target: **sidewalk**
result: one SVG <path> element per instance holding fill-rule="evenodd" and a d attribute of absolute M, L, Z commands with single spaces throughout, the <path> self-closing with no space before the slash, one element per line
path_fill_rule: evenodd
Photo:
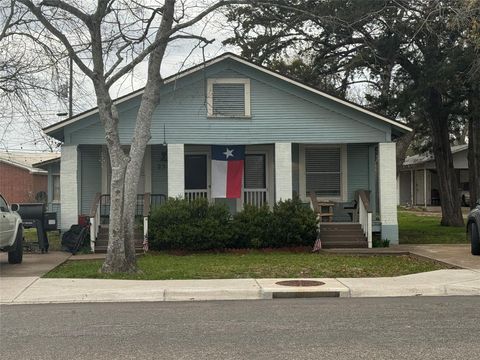
<path fill-rule="evenodd" d="M 0 303 L 5 304 L 65 303 L 92 302 L 177 301 L 222 300 L 254 300 L 293 297 L 367 297 L 480 295 L 480 271 L 463 270 L 442 270 L 396 277 L 374 278 L 307 279 L 323 282 L 323 285 L 303 287 L 282 286 L 275 283 L 287 279 L 231 279 L 209 280 L 164 280 L 160 281 L 84 279 L 47 279 L 35 277 L 4 277 L 0 279 Z"/>
<path fill-rule="evenodd" d="M 322 282 L 322 285 L 297 287 L 278 285 L 277 282 L 290 279 L 229 279 L 207 280 L 114 280 L 92 279 L 52 279 L 40 278 L 43 274 L 68 259 L 71 255 L 61 252 L 42 255 L 34 254 L 27 255 L 21 267 L 7 265 L 5 254 L 0 255 L 0 304 L 11 304 L 94 302 L 174 301 L 229 300 L 242 300 L 267 299 L 291 297 L 370 297 L 417 296 L 480 295 L 480 257 L 470 255 L 469 245 L 401 245 L 390 248 L 380 249 L 356 249 L 358 254 L 362 252 L 366 255 L 374 253 L 409 253 L 449 264 L 463 269 L 441 270 L 395 277 L 367 278 L 308 279 Z M 352 252 L 351 248 L 334 252 L 345 253 Z"/>

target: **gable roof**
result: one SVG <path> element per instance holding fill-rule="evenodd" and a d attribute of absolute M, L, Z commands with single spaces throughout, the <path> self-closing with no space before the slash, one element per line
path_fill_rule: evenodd
<path fill-rule="evenodd" d="M 403 166 L 412 166 L 421 164 L 436 160 L 432 152 L 427 152 L 422 154 L 417 154 L 410 156 L 406 157 Z M 452 146 L 451 149 L 452 154 L 455 154 L 464 151 L 468 149 L 468 144 L 462 144 L 464 145 L 460 145 Z"/>
<path fill-rule="evenodd" d="M 396 128 L 404 133 L 412 131 L 412 129 L 404 124 L 398 121 L 372 111 L 350 101 L 334 96 L 309 85 L 303 83 L 292 78 L 271 70 L 266 67 L 256 64 L 242 57 L 232 53 L 227 52 L 223 54 L 168 77 L 164 79 L 164 84 L 168 84 L 204 68 L 227 59 L 233 60 L 297 86 L 311 92 L 368 115 L 378 119 Z M 43 128 L 44 133 L 50 134 L 64 127 L 94 114 L 98 113 L 98 108 L 96 107 Z M 115 104 L 119 104 L 139 96 L 143 95 L 144 87 L 113 100 Z"/>
<path fill-rule="evenodd" d="M 33 174 L 33 173 L 40 174 L 48 174 L 45 170 L 40 169 L 35 166 L 37 162 L 50 161 L 56 159 L 60 157 L 60 153 L 44 152 L 28 152 L 20 151 L 16 152 L 8 151 L 0 151 L 0 161 L 23 169 L 28 171 Z"/>

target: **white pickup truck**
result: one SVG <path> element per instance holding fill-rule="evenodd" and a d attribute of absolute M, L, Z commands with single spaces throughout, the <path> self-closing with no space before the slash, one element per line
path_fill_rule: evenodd
<path fill-rule="evenodd" d="M 8 251 L 8 260 L 10 264 L 17 264 L 22 262 L 23 254 L 23 231 L 22 220 L 19 214 L 15 211 L 20 207 L 16 204 L 12 204 L 11 208 L 0 193 L 0 251 Z"/>

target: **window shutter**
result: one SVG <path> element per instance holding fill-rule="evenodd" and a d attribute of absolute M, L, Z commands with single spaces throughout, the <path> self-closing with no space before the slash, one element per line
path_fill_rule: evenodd
<path fill-rule="evenodd" d="M 245 85 L 237 83 L 217 83 L 213 85 L 212 103 L 213 111 L 213 115 L 230 116 L 245 116 Z"/>
<path fill-rule="evenodd" d="M 265 159 L 265 155 L 257 154 L 246 154 L 245 157 L 245 170 L 244 189 L 262 189 L 266 188 Z"/>
<path fill-rule="evenodd" d="M 305 153 L 306 187 L 307 195 L 311 192 L 315 193 L 319 196 L 340 196 L 341 192 L 341 161 L 340 148 L 306 148 Z"/>

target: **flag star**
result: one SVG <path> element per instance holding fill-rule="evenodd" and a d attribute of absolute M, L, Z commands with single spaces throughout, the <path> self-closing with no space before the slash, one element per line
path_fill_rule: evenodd
<path fill-rule="evenodd" d="M 234 149 L 230 149 L 226 148 L 226 151 L 222 153 L 225 154 L 227 160 L 230 157 L 234 157 L 233 153 Z"/>

